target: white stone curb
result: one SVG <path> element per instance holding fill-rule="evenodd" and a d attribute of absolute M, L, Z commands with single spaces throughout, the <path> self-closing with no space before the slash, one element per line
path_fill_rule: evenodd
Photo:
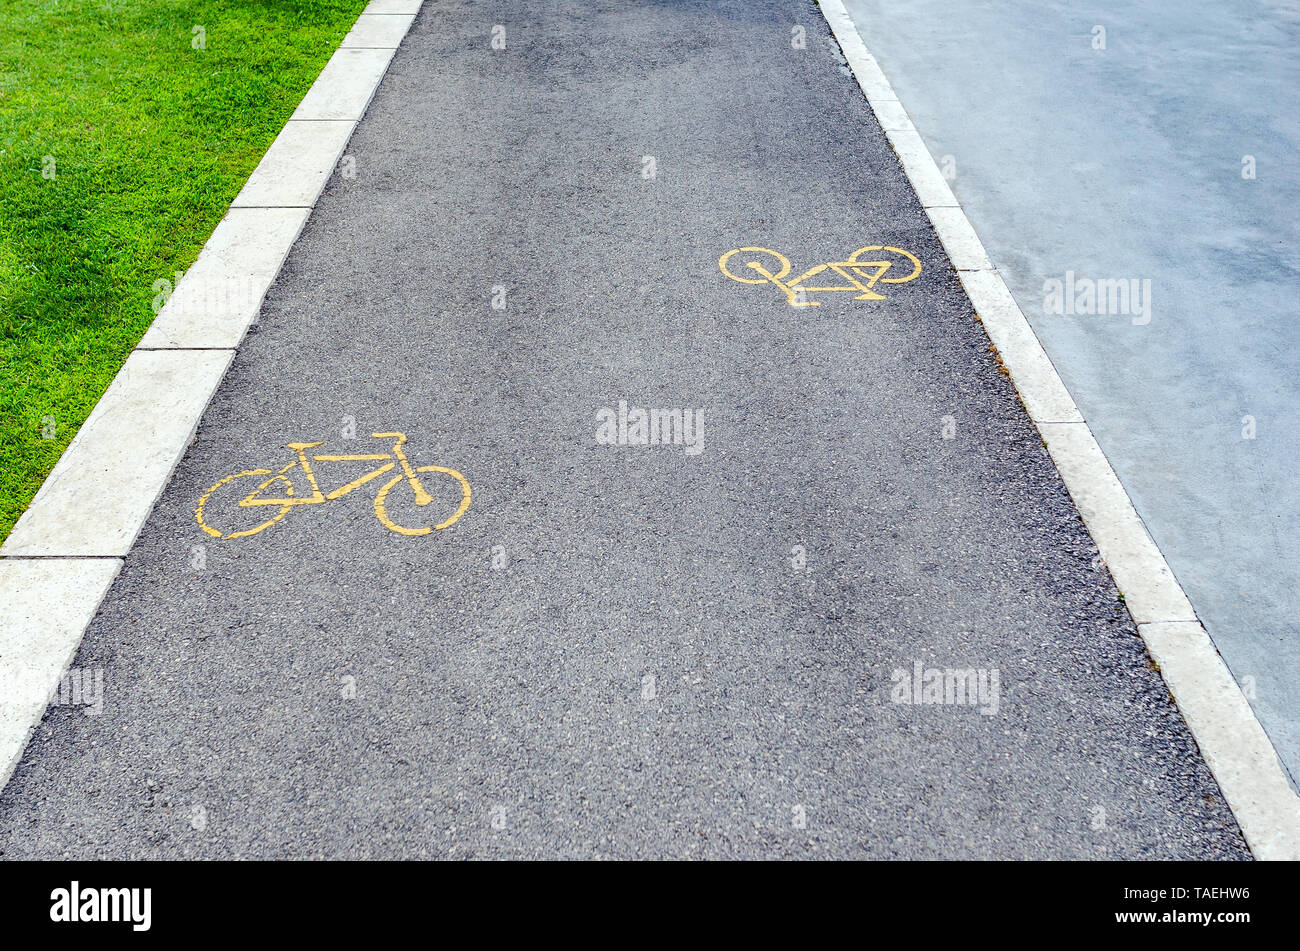
<path fill-rule="evenodd" d="M 408 14 L 413 15 L 418 13 L 424 0 L 372 0 L 362 15 L 395 15 Z"/>
<path fill-rule="evenodd" d="M 119 559 L 86 558 L 82 559 L 0 559 L 0 682 L 7 688 L 0 692 L 0 777 L 7 781 L 17 763 L 33 729 L 39 723 L 50 698 L 75 655 L 83 633 L 122 563 Z"/>
<path fill-rule="evenodd" d="M 231 207 L 196 260 L 159 313 L 138 346 L 145 349 L 190 348 L 236 348 L 260 310 L 263 298 L 310 214 L 310 208 L 241 209 Z"/>
<path fill-rule="evenodd" d="M 314 206 L 336 165 L 356 125 L 356 120 L 290 120 L 273 143 L 232 204 L 231 208 L 310 208 Z"/>
<path fill-rule="evenodd" d="M 355 49 L 339 48 L 327 64 L 292 116 L 295 120 L 359 120 L 364 114 L 374 92 L 387 69 L 393 54 L 393 49 Z"/>
<path fill-rule="evenodd" d="M 872 57 L 841 0 L 818 0 L 821 10 L 929 217 L 1029 414 L 1039 430 L 1147 645 L 1257 859 L 1300 860 L 1300 803 L 1266 734 L 1202 625 L 1028 323 L 992 262 L 876 60 Z"/>
<path fill-rule="evenodd" d="M 171 350 L 135 350 L 130 356 L 49 475 L 0 550 L 3 557 L 124 557 L 192 436 L 203 411 L 229 365 L 234 350 Z"/>
<path fill-rule="evenodd" d="M 409 30 L 415 14 L 372 14 L 368 12 L 360 16 L 352 29 L 342 42 L 341 48 L 396 49 Z"/>
<path fill-rule="evenodd" d="M 186 447 L 263 300 L 421 6 L 423 0 L 373 0 L 330 59 L 140 343 L 114 379 L 0 549 L 0 786 L 7 782 L 114 577 Z"/>

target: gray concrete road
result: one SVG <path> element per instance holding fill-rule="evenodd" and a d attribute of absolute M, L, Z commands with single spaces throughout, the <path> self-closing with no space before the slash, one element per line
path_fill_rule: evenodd
<path fill-rule="evenodd" d="M 845 0 L 856 24 L 887 72 L 936 159 L 955 174 L 951 184 L 1136 505 L 1294 779 L 1300 775 L 1300 608 L 1296 594 L 1300 547 L 1300 426 L 1300 345 L 1295 302 L 1300 283 L 1300 164 L 1300 13 L 1295 4 L 1143 1 L 1128 4 L 954 3 L 949 0 Z M 1149 313 L 1047 313 L 1044 284 L 1070 273 L 1078 278 L 1150 281 Z"/>
<path fill-rule="evenodd" d="M 445 3 L 424 10 L 349 147 L 357 177 L 334 179 L 86 638 L 75 665 L 105 672 L 104 711 L 52 707 L 0 801 L 0 849 L 6 857 L 923 857 L 1246 858 L 1240 833 L 1139 638 L 925 218 L 814 6 L 806 2 L 500 4 Z M 286 443 L 323 441 L 311 454 L 388 454 L 391 430 L 405 433 L 412 463 L 456 468 L 473 484 L 472 505 L 451 527 L 416 537 L 389 530 L 371 504 L 387 476 L 324 505 L 298 506 L 257 535 L 215 540 L 198 527 L 195 505 L 223 475 L 292 463 Z M 836 262 L 803 287 L 875 283 L 870 295 L 816 290 L 794 307 L 775 284 L 735 282 L 718 268 L 724 251 L 759 246 L 788 255 L 795 271 Z M 600 414 L 620 405 L 692 410 L 694 445 L 604 445 Z M 406 480 L 385 496 L 384 517 L 407 529 L 452 516 L 460 492 L 450 475 L 425 473 L 435 501 L 420 509 Z M 240 506 L 248 481 L 218 489 L 203 511 L 224 532 L 253 528 L 281 508 Z M 982 695 L 937 694 L 923 688 L 943 669 L 973 670 Z M 325 461 L 315 467 L 326 492 L 380 463 Z M 913 253 L 923 269 L 912 281 L 899 253 L 878 251 L 844 263 L 873 244 Z M 505 26 L 506 49 L 491 48 L 495 24 Z M 311 493 L 295 468 L 295 499 Z"/>

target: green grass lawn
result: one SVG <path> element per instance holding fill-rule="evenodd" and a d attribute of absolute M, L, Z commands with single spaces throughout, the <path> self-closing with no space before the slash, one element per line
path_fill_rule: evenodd
<path fill-rule="evenodd" d="M 364 6 L 367 0 L 0 0 L 0 536 L 2 541 L 153 318 L 154 282 L 188 268 L 257 163 Z M 196 49 L 195 26 L 203 27 L 205 49 Z"/>

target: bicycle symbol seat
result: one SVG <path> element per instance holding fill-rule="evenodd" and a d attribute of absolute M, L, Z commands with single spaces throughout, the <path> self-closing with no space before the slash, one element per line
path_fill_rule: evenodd
<path fill-rule="evenodd" d="M 916 256 L 900 248 L 877 245 L 860 248 L 843 261 L 832 261 L 816 265 L 793 279 L 786 279 L 791 270 L 791 261 L 779 252 L 760 247 L 744 247 L 730 250 L 720 257 L 719 266 L 724 275 L 737 282 L 756 285 L 772 284 L 786 294 L 788 304 L 795 307 L 820 306 L 821 302 L 807 299 L 807 294 L 815 292 L 855 292 L 855 300 L 885 300 L 885 296 L 874 290 L 878 284 L 902 284 L 914 279 L 921 273 L 922 265 Z M 828 271 L 846 281 L 844 285 L 808 286 L 804 282 Z M 744 255 L 741 260 L 733 262 L 735 255 Z"/>
<path fill-rule="evenodd" d="M 321 442 L 298 442 L 286 444 L 299 457 L 274 473 L 269 469 L 252 469 L 225 476 L 203 494 L 195 511 L 199 526 L 210 536 L 228 540 L 255 535 L 283 519 L 294 507 L 323 504 L 340 498 L 398 467 L 400 471 L 380 488 L 373 502 L 376 519 L 393 532 L 416 537 L 449 527 L 463 515 L 471 503 L 472 489 L 465 477 L 454 469 L 431 465 L 412 467 L 402 449 L 408 436 L 398 432 L 371 433 L 374 438 L 396 440 L 391 453 L 308 455 L 306 451 L 325 444 Z M 389 514 L 392 490 L 404 483 L 412 488 L 414 506 L 422 508 L 436 502 L 435 512 L 446 517 L 432 526 L 407 527 L 397 524 Z M 385 462 L 373 470 L 329 493 L 322 492 L 311 463 Z M 437 497 L 427 491 L 418 473 L 439 474 L 438 482 L 446 489 L 446 496 Z M 311 495 L 298 496 L 289 473 L 297 467 L 311 488 Z M 213 523 L 244 522 L 228 530 L 216 527 Z M 248 492 L 249 479 L 258 480 L 256 488 Z"/>

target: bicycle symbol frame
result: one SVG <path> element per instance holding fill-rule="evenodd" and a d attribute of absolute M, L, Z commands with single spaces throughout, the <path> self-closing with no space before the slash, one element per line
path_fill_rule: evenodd
<path fill-rule="evenodd" d="M 208 489 L 201 498 L 195 511 L 198 524 L 208 535 L 225 540 L 247 537 L 263 531 L 284 518 L 294 507 L 323 504 L 339 499 L 396 468 L 401 471 L 381 487 L 374 500 L 374 511 L 377 519 L 391 531 L 408 536 L 420 536 L 452 526 L 464 513 L 472 501 L 472 489 L 465 477 L 456 470 L 440 466 L 412 467 L 403 450 L 408 436 L 399 432 L 378 432 L 371 434 L 373 438 L 396 440 L 391 453 L 336 454 L 308 455 L 308 450 L 324 445 L 324 442 L 289 442 L 286 447 L 296 453 L 298 458 L 274 473 L 269 469 L 252 469 L 226 476 Z M 427 490 L 417 473 L 439 473 L 454 480 L 461 497 L 455 512 L 437 525 L 412 528 L 399 525 L 388 515 L 387 504 L 390 492 L 401 483 L 409 482 L 414 493 L 416 506 L 423 507 L 436 500 Z M 280 507 L 272 517 L 255 527 L 226 533 L 210 524 L 204 512 L 214 494 L 228 484 L 251 476 L 271 476 L 237 502 L 237 508 Z M 368 473 L 327 494 L 321 489 L 312 466 L 312 462 L 385 462 Z M 293 483 L 287 474 L 298 467 L 312 488 L 311 496 L 296 496 Z M 264 494 L 274 486 L 281 486 L 281 495 Z"/>
<path fill-rule="evenodd" d="M 772 249 L 754 246 L 731 249 L 719 258 L 719 267 L 723 274 L 737 282 L 754 285 L 773 284 L 785 294 L 790 305 L 796 307 L 820 306 L 821 302 L 806 299 L 807 294 L 813 292 L 855 292 L 856 300 L 885 300 L 885 296 L 873 289 L 879 284 L 900 284 L 914 280 L 922 271 L 921 261 L 908 251 L 891 246 L 876 245 L 859 248 L 845 260 L 818 264 L 792 280 L 785 280 L 792 267 L 788 258 Z M 806 286 L 804 282 L 829 271 L 846 281 L 846 285 Z M 772 260 L 766 263 L 756 259 L 746 260 L 742 263 L 747 270 L 737 274 L 728 268 L 732 258 L 739 254 L 770 256 Z M 898 263 L 911 269 L 905 276 L 885 277 Z"/>

